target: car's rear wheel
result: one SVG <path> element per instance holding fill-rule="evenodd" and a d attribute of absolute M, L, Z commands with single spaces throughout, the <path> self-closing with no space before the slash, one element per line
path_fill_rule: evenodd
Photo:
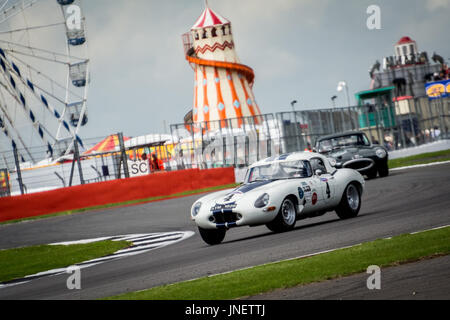
<path fill-rule="evenodd" d="M 359 213 L 361 206 L 361 193 L 358 187 L 355 183 L 350 183 L 346 188 L 340 203 L 336 210 L 337 215 L 342 219 L 348 219 L 356 217 Z"/>
<path fill-rule="evenodd" d="M 216 229 L 212 230 L 204 229 L 199 227 L 199 232 L 204 242 L 205 242 L 210 245 L 217 245 L 221 243 L 224 239 L 226 234 L 226 230 L 224 229 Z"/>
<path fill-rule="evenodd" d="M 286 198 L 283 202 L 281 206 L 280 210 L 278 214 L 274 220 L 266 225 L 271 231 L 279 233 L 289 231 L 294 229 L 296 223 L 297 217 L 297 211 L 296 206 L 294 202 L 291 198 Z"/>

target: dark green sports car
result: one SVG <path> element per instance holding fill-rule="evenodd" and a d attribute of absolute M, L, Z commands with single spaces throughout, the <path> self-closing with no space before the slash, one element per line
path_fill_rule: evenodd
<path fill-rule="evenodd" d="M 315 151 L 328 156 L 336 160 L 336 168 L 348 168 L 356 170 L 370 179 L 376 178 L 379 173 L 379 177 L 385 177 L 389 175 L 388 158 L 389 157 L 387 149 L 382 146 L 371 143 L 364 132 L 348 132 L 346 133 L 338 134 L 322 137 L 317 140 L 315 147 Z"/>

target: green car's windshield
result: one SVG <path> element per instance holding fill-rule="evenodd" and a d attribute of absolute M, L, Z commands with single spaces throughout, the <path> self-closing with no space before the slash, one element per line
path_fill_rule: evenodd
<path fill-rule="evenodd" d="M 275 162 L 255 167 L 248 170 L 246 178 L 245 183 L 251 183 L 256 181 L 273 180 L 285 179 L 294 178 L 306 178 L 312 176 L 312 171 L 310 163 L 307 161 L 302 161 Z"/>
<path fill-rule="evenodd" d="M 370 143 L 366 135 L 362 134 L 353 134 L 355 135 L 350 135 L 338 137 L 320 141 L 318 145 L 318 151 L 321 153 L 327 152 L 344 147 L 353 146 L 370 146 Z"/>

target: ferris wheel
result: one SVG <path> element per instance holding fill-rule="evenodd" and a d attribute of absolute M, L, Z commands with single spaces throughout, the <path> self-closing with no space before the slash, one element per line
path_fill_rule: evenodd
<path fill-rule="evenodd" d="M 80 131 L 88 122 L 87 103 L 89 79 L 89 64 L 85 18 L 83 14 L 81 0 L 0 0 L 0 151 L 9 151 L 13 147 L 17 148 L 22 161 L 35 163 L 45 158 L 55 158 L 67 154 L 72 150 L 74 141 L 83 147 Z"/>

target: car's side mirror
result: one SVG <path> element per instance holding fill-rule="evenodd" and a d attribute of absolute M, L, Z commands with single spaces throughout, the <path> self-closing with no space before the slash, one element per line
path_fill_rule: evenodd
<path fill-rule="evenodd" d="M 323 173 L 324 172 L 320 169 L 317 169 L 315 172 L 316 176 L 321 176 Z"/>

